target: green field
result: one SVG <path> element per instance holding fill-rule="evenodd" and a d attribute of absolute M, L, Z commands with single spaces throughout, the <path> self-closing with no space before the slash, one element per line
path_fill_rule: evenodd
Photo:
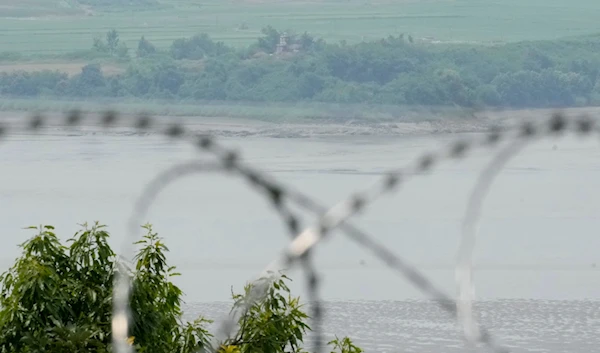
<path fill-rule="evenodd" d="M 356 0 L 271 1 L 247 0 L 160 0 L 160 7 L 143 10 L 139 8 L 116 9 L 83 7 L 73 0 L 0 0 L 0 52 L 19 52 L 24 54 L 51 55 L 89 49 L 94 36 L 100 36 L 110 29 L 115 28 L 131 49 L 142 35 L 159 47 L 168 47 L 174 39 L 204 32 L 231 45 L 245 45 L 257 38 L 263 26 L 271 25 L 276 28 L 310 32 L 331 41 L 345 40 L 351 42 L 380 38 L 393 34 L 408 33 L 417 39 L 468 42 L 514 41 L 559 38 L 600 32 L 600 1 L 596 0 L 398 0 L 394 1 Z"/>

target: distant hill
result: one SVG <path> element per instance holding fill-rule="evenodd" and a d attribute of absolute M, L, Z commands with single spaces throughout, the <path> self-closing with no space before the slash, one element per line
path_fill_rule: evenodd
<path fill-rule="evenodd" d="M 119 7 L 140 6 L 154 6 L 159 4 L 159 2 L 155 0 L 77 0 L 78 4 L 85 5 L 96 7 Z"/>
<path fill-rule="evenodd" d="M 146 7 L 144 8 L 159 6 L 158 0 L 21 0 L 17 1 L 13 0 L 0 0 L 0 18 L 21 18 L 32 17 L 55 16 L 84 15 L 98 11 L 130 7 Z"/>
<path fill-rule="evenodd" d="M 0 0 L 0 17 L 25 17 L 63 15 L 83 13 L 85 12 L 76 1 L 70 0 L 21 0 L 17 1 L 11 0 Z"/>
<path fill-rule="evenodd" d="M 143 35 L 159 49 L 168 49 L 174 40 L 200 33 L 207 33 L 214 39 L 238 47 L 245 47 L 261 36 L 261 29 L 267 26 L 302 33 L 306 31 L 329 42 L 357 43 L 363 41 L 375 41 L 390 35 L 410 34 L 416 41 L 427 43 L 491 44 L 533 40 L 554 40 L 566 37 L 588 35 L 599 31 L 600 0 L 348 0 L 0 0 L 0 52 L 18 53 L 25 56 L 63 54 L 90 50 L 93 39 L 114 28 L 119 32 L 121 43 L 125 43 L 133 53 Z"/>

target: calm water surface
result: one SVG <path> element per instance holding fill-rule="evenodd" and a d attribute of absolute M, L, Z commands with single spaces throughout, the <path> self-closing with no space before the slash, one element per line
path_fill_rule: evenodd
<path fill-rule="evenodd" d="M 483 301 L 479 315 L 516 352 L 593 352 L 600 343 L 600 268 L 600 217 L 600 151 L 597 140 L 581 141 L 568 138 L 537 142 L 511 162 L 496 181 L 484 207 L 476 253 L 476 296 Z M 26 226 L 52 223 L 63 237 L 69 237 L 79 228 L 77 224 L 96 220 L 109 225 L 115 247 L 120 247 L 125 239 L 126 224 L 137 196 L 153 177 L 173 164 L 202 157 L 190 146 L 151 136 L 68 133 L 56 130 L 43 136 L 14 136 L 0 145 L 0 192 L 1 230 L 0 265 L 6 269 L 18 254 L 17 245 L 33 234 Z M 166 241 L 171 251 L 170 260 L 184 275 L 177 280 L 186 293 L 189 314 L 202 313 L 215 318 L 227 308 L 232 283 L 236 291 L 266 266 L 289 239 L 269 205 L 238 179 L 212 174 L 190 175 L 166 188 L 145 218 Z M 338 335 L 351 334 L 370 351 L 393 352 L 456 352 L 465 351 L 453 321 L 438 309 L 420 300 L 422 296 L 402 279 L 338 232 L 315 252 L 317 263 L 323 270 L 322 298 L 328 300 L 327 331 Z M 413 179 L 395 194 L 385 197 L 353 221 L 417 267 L 448 293 L 455 294 L 452 269 L 468 193 L 489 157 L 481 152 L 464 161 L 441 164 L 433 174 Z M 439 147 L 458 135 L 428 137 L 343 137 L 298 139 L 248 138 L 223 139 L 224 143 L 243 151 L 244 159 L 329 206 L 375 181 L 383 171 L 408 164 L 420 153 Z M 304 296 L 303 277 L 293 270 L 293 289 Z M 315 220 L 305 213 L 304 224 Z"/>

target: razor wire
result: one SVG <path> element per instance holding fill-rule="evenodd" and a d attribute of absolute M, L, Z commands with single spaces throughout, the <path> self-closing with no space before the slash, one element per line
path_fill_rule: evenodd
<path fill-rule="evenodd" d="M 139 131 L 154 132 L 176 140 L 184 140 L 191 143 L 204 153 L 209 153 L 217 158 L 217 163 L 203 164 L 195 162 L 179 165 L 161 174 L 148 185 L 136 203 L 130 220 L 128 237 L 136 237 L 135 221 L 147 211 L 156 196 L 166 185 L 180 177 L 192 173 L 214 171 L 235 174 L 246 180 L 269 200 L 294 237 L 277 258 L 266 267 L 262 275 L 292 268 L 300 262 L 307 275 L 309 297 L 312 302 L 312 319 L 315 324 L 317 353 L 323 348 L 320 325 L 323 313 L 318 298 L 318 282 L 317 269 L 310 262 L 310 251 L 336 229 L 342 230 L 344 234 L 370 252 L 390 268 L 403 277 L 454 317 L 462 327 L 467 341 L 473 343 L 478 340 L 496 353 L 510 351 L 498 343 L 486 329 L 474 321 L 472 310 L 472 255 L 476 234 L 475 227 L 482 202 L 494 178 L 509 160 L 519 152 L 530 140 L 557 135 L 565 131 L 588 135 L 597 130 L 596 120 L 586 115 L 568 117 L 560 113 L 554 113 L 550 118 L 535 122 L 527 120 L 506 129 L 494 128 L 482 137 L 460 139 L 439 150 L 423 154 L 407 166 L 387 172 L 384 177 L 373 185 L 328 209 L 304 194 L 280 183 L 258 170 L 242 162 L 239 153 L 221 146 L 213 137 L 188 131 L 182 123 L 172 123 L 160 128 L 148 114 L 142 114 L 135 118 L 131 126 Z M 439 289 L 416 269 L 365 232 L 349 223 L 350 219 L 383 196 L 390 194 L 416 176 L 426 174 L 443 161 L 464 159 L 471 150 L 487 148 L 493 150 L 498 149 L 502 140 L 507 141 L 508 147 L 500 152 L 484 171 L 471 195 L 464 220 L 456 270 L 458 297 L 456 301 Z M 118 353 L 132 352 L 133 348 L 126 343 L 130 326 L 129 307 L 129 295 L 130 285 L 124 264 L 119 261 L 120 267 L 115 285 L 113 304 L 114 310 L 112 324 L 114 345 Z M 220 332 L 225 339 L 233 336 L 238 318 L 255 303 L 261 300 L 265 294 L 264 285 L 253 287 L 250 297 L 236 314 L 223 320 Z M 15 132 L 37 132 L 46 127 L 47 120 L 42 114 L 36 114 L 20 129 L 0 122 L 0 138 Z M 295 204 L 317 216 L 319 222 L 299 232 L 300 218 L 288 208 L 288 204 Z M 108 128 L 116 126 L 124 118 L 112 111 L 101 114 L 99 122 L 102 127 Z M 78 110 L 66 114 L 63 124 L 68 127 L 75 127 L 83 124 L 85 115 Z M 120 257 L 124 259 L 131 251 L 127 242 Z M 210 350 L 215 351 L 219 348 L 217 342 Z M 260 283 L 263 276 L 253 283 Z"/>

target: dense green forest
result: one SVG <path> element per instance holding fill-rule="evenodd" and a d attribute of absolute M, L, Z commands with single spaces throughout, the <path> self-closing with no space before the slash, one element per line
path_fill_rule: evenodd
<path fill-rule="evenodd" d="M 484 107 L 564 107 L 600 104 L 600 36 L 494 45 L 456 45 L 420 43 L 408 35 L 391 36 L 380 40 L 355 44 L 329 43 L 308 34 L 287 33 L 285 45 L 278 48 L 282 32 L 268 26 L 255 43 L 243 49 L 237 49 L 215 41 L 205 34 L 175 40 L 167 51 L 158 50 L 149 38 L 142 37 L 136 48 L 130 48 L 119 42 L 119 33 L 113 29 L 103 38 L 94 39 L 90 52 L 77 54 L 89 59 L 90 63 L 76 75 L 48 71 L 32 72 L 20 71 L 0 74 L 0 94 L 5 97 L 125 98 L 162 99 L 190 102 L 221 101 L 256 102 L 314 102 L 438 106 Z M 106 76 L 97 60 L 108 58 L 128 64 L 125 72 Z"/>

